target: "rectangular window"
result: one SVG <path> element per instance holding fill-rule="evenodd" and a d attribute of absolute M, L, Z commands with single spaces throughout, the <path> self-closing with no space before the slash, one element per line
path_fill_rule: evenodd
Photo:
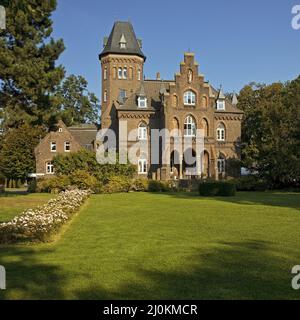
<path fill-rule="evenodd" d="M 56 142 L 51 142 L 50 145 L 50 151 L 52 152 L 56 152 L 57 150 Z"/>
<path fill-rule="evenodd" d="M 107 92 L 105 89 L 104 94 L 104 99 L 103 97 L 104 102 L 107 102 Z"/>
<path fill-rule="evenodd" d="M 218 100 L 217 103 L 217 110 L 225 110 L 225 101 L 221 100 Z"/>
<path fill-rule="evenodd" d="M 119 92 L 119 96 L 121 99 L 125 99 L 127 95 L 126 90 L 121 89 Z"/>
<path fill-rule="evenodd" d="M 54 174 L 54 164 L 53 166 L 52 162 L 47 162 L 46 165 L 46 173 L 49 174 Z"/>
<path fill-rule="evenodd" d="M 145 159 L 140 159 L 138 163 L 138 173 L 141 174 L 146 174 L 147 172 L 147 160 Z"/>
<path fill-rule="evenodd" d="M 104 72 L 104 80 L 108 79 L 107 78 L 107 67 L 105 67 Z"/>
<path fill-rule="evenodd" d="M 127 68 L 123 68 L 123 79 L 127 79 Z"/>
<path fill-rule="evenodd" d="M 141 108 L 146 108 L 147 106 L 147 99 L 144 97 L 139 97 L 138 100 L 138 107 Z"/>
<path fill-rule="evenodd" d="M 123 68 L 118 68 L 118 79 L 122 79 L 123 74 L 122 69 Z"/>
<path fill-rule="evenodd" d="M 71 145 L 69 141 L 66 141 L 64 144 L 64 151 L 66 152 L 70 152 L 71 148 Z"/>
<path fill-rule="evenodd" d="M 140 82 L 141 78 L 141 70 L 139 68 L 138 73 L 138 79 Z"/>

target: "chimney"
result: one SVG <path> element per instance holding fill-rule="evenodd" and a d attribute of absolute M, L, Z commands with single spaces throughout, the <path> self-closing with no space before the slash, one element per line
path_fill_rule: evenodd
<path fill-rule="evenodd" d="M 157 72 L 156 76 L 156 80 L 161 80 L 160 72 Z"/>

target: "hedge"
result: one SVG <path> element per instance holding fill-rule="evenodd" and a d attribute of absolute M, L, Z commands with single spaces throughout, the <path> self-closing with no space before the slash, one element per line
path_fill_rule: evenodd
<path fill-rule="evenodd" d="M 235 196 L 236 194 L 236 187 L 235 183 L 226 181 L 213 181 L 209 182 L 201 182 L 199 185 L 199 194 L 202 196 Z"/>

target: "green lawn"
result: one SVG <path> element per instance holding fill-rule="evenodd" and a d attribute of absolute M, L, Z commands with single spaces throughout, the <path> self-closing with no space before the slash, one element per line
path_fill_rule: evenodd
<path fill-rule="evenodd" d="M 0 298 L 13 299 L 195 299 L 300 299 L 300 291 L 294 291 L 291 287 L 291 270 L 293 266 L 300 263 L 300 194 L 286 193 L 240 193 L 234 198 L 201 198 L 191 194 L 173 194 L 129 193 L 131 194 L 93 195 L 69 224 L 55 243 L 30 246 L 26 245 L 0 247 L 0 264 L 5 266 L 7 271 L 7 291 L 0 291 Z"/>
<path fill-rule="evenodd" d="M 54 197 L 49 194 L 28 194 L 24 191 L 13 190 L 15 191 L 6 192 L 5 194 L 0 194 L 0 222 L 9 221 L 17 215 L 21 213 L 26 209 L 33 208 L 45 203 L 52 197 Z"/>

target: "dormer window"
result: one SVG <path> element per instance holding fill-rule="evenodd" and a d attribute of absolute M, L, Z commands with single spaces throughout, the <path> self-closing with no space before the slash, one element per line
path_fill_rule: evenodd
<path fill-rule="evenodd" d="M 138 107 L 141 108 L 147 108 L 147 98 L 145 97 L 138 97 Z"/>
<path fill-rule="evenodd" d="M 125 38 L 124 34 L 122 34 L 119 44 L 120 45 L 120 49 L 126 49 L 126 44 L 127 42 Z"/>
<path fill-rule="evenodd" d="M 195 93 L 191 91 L 188 91 L 184 93 L 184 105 L 190 105 L 194 106 L 196 103 L 196 97 Z"/>
<path fill-rule="evenodd" d="M 217 100 L 217 110 L 225 110 L 225 100 Z"/>

